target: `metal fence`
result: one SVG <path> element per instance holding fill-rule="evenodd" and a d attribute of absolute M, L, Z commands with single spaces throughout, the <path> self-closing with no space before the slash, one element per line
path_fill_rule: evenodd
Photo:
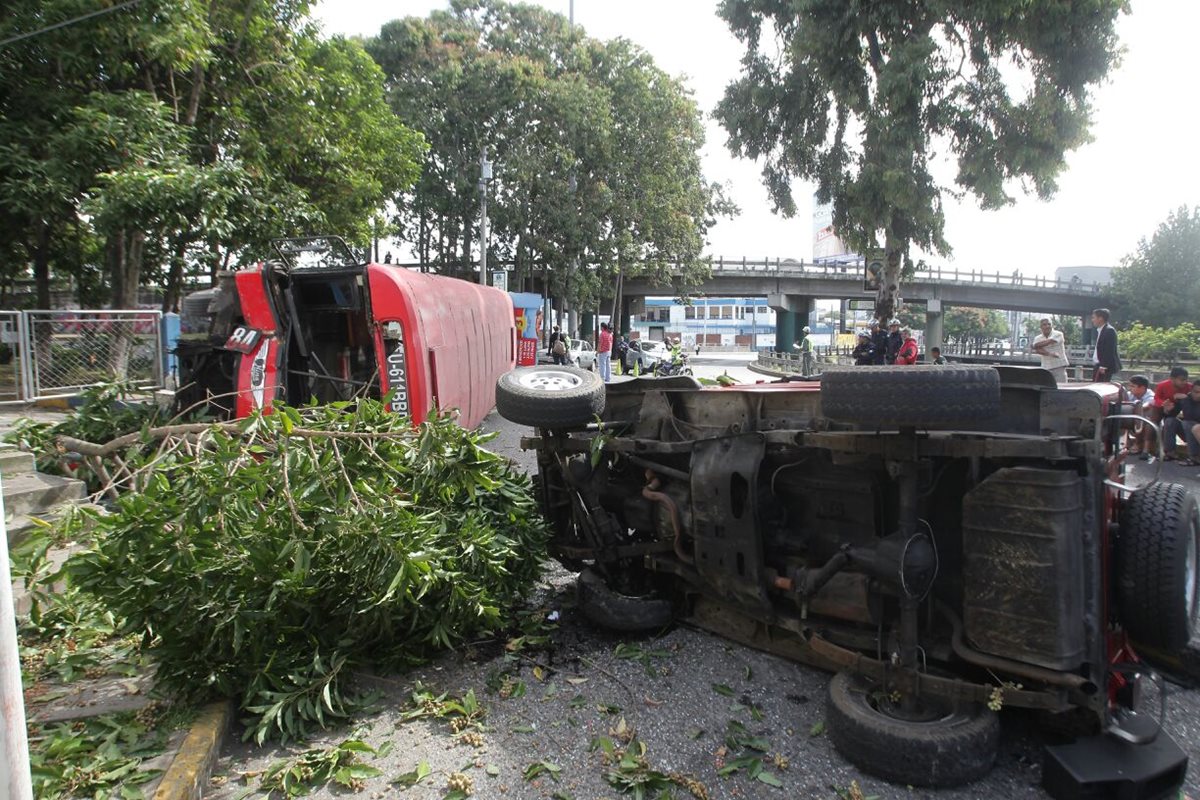
<path fill-rule="evenodd" d="M 108 381 L 123 380 L 145 388 L 160 387 L 163 382 L 163 362 L 161 328 L 161 312 L 136 310 L 72 310 L 68 311 L 42 311 L 2 312 L 8 316 L 18 316 L 18 352 L 25 357 L 18 358 L 21 381 L 17 399 L 30 400 L 71 394 L 81 388 Z"/>
<path fill-rule="evenodd" d="M 25 349 L 22 344 L 23 318 L 19 311 L 0 311 L 0 402 L 19 400 L 24 397 L 23 374 Z"/>

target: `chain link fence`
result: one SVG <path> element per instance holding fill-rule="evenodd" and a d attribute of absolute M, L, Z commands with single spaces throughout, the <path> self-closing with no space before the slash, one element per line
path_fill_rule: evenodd
<path fill-rule="evenodd" d="M 29 357 L 20 359 L 27 400 L 69 394 L 83 387 L 115 380 L 127 381 L 141 387 L 157 387 L 162 385 L 161 311 L 93 310 L 66 311 L 21 311 L 21 341 L 17 347 Z"/>

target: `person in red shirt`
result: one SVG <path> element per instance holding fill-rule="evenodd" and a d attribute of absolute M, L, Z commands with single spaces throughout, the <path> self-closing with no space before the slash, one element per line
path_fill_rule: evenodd
<path fill-rule="evenodd" d="M 1169 378 L 1158 383 L 1155 388 L 1153 404 L 1149 410 L 1151 420 L 1157 423 L 1164 423 L 1167 418 L 1176 416 L 1179 412 L 1181 401 L 1189 395 L 1193 385 L 1189 380 L 1189 373 L 1185 368 L 1175 367 L 1170 371 Z M 1164 460 L 1173 460 L 1176 448 L 1175 436 L 1171 436 L 1169 441 L 1166 434 L 1170 428 L 1164 424 L 1163 429 L 1164 437 L 1163 442 Z"/>
<path fill-rule="evenodd" d="M 919 352 L 918 344 L 910 329 L 906 328 L 901 331 L 903 342 L 900 348 L 893 363 L 897 365 L 914 365 L 917 360 Z"/>
<path fill-rule="evenodd" d="M 598 336 L 596 350 L 600 374 L 604 382 L 609 382 L 611 378 L 611 358 L 613 343 L 613 337 L 608 323 L 602 321 Z"/>

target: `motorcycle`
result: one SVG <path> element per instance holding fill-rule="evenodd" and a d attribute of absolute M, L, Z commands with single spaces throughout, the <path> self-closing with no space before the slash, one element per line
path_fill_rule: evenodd
<path fill-rule="evenodd" d="M 663 359 L 657 362 L 654 369 L 654 375 L 657 377 L 666 377 L 683 375 L 692 377 L 693 373 L 692 369 L 688 364 L 688 356 L 681 351 L 676 358 L 671 358 Z"/>

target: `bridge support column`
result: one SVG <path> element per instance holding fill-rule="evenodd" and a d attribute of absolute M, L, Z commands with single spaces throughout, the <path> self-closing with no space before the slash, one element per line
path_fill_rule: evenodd
<path fill-rule="evenodd" d="M 935 347 L 941 348 L 943 343 L 943 326 L 944 322 L 942 302 L 940 299 L 932 298 L 927 301 L 926 309 L 925 350 L 927 359 L 931 349 Z"/>
<path fill-rule="evenodd" d="M 775 350 L 782 353 L 792 352 L 792 344 L 799 339 L 800 332 L 807 322 L 815 301 L 810 297 L 772 293 L 768 295 L 768 305 L 776 312 Z"/>

